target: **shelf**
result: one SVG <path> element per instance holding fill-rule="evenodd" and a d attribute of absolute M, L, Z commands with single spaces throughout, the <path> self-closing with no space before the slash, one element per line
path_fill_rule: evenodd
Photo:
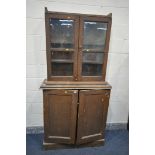
<path fill-rule="evenodd" d="M 89 88 L 98 89 L 110 89 L 112 88 L 110 84 L 108 82 L 104 81 L 81 81 L 83 82 L 79 81 L 49 81 L 45 79 L 42 84 L 40 88 L 43 89 L 63 89 L 61 88 L 66 89 L 91 89 Z M 73 76 L 68 76 L 71 77 Z"/>
<path fill-rule="evenodd" d="M 87 53 L 91 52 L 95 52 L 93 53 L 98 52 L 103 53 L 104 51 L 104 49 L 83 49 L 82 52 L 89 52 Z"/>
<path fill-rule="evenodd" d="M 92 61 L 84 61 L 83 64 L 98 64 L 102 65 L 104 63 Z"/>
<path fill-rule="evenodd" d="M 45 22 L 46 30 L 46 38 L 47 36 L 46 42 L 47 48 L 46 46 L 47 66 L 47 76 L 49 81 L 55 81 L 60 80 L 65 81 L 98 81 L 105 80 L 107 62 L 108 60 L 108 54 L 110 37 L 111 21 L 111 17 L 109 16 L 99 17 L 94 15 L 88 17 L 84 15 L 74 15 L 52 12 L 49 17 L 46 11 L 46 18 Z"/>
<path fill-rule="evenodd" d="M 49 47 L 54 48 L 74 48 L 74 43 L 51 43 L 51 46 Z"/>
<path fill-rule="evenodd" d="M 50 48 L 50 51 L 63 51 L 68 52 L 72 52 L 76 49 L 70 48 Z M 105 51 L 102 49 L 84 49 L 81 51 L 86 52 L 99 52 L 103 53 Z"/>
<path fill-rule="evenodd" d="M 50 51 L 59 51 L 72 52 L 75 50 L 71 48 L 50 48 Z"/>
<path fill-rule="evenodd" d="M 50 62 L 59 63 L 73 63 L 73 60 L 69 60 L 61 59 L 62 60 L 58 59 L 54 59 Z"/>

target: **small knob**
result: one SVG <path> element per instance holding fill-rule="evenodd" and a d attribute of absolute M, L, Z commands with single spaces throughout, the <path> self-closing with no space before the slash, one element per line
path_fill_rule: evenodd
<path fill-rule="evenodd" d="M 80 45 L 79 48 L 82 49 L 82 45 Z"/>
<path fill-rule="evenodd" d="M 78 80 L 77 75 L 73 78 L 77 81 Z"/>
<path fill-rule="evenodd" d="M 104 101 L 103 97 L 101 101 L 103 102 Z"/>

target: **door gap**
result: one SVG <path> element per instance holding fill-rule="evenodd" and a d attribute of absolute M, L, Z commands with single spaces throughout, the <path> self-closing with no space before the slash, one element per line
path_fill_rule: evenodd
<path fill-rule="evenodd" d="M 76 122 L 76 130 L 75 134 L 76 132 L 75 137 L 75 145 L 77 141 L 77 136 L 78 132 L 77 134 L 78 130 L 78 123 L 79 109 L 79 103 L 80 99 L 79 101 L 80 96 L 80 92 L 79 94 L 80 90 L 78 90 L 78 94 L 77 105 L 77 114 L 76 119 L 77 117 Z"/>

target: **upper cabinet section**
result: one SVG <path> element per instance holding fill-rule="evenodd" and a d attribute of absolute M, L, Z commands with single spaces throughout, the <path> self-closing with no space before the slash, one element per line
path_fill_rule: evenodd
<path fill-rule="evenodd" d="M 84 15 L 79 14 L 59 13 L 51 12 L 46 10 L 45 14 L 46 34 L 46 40 L 47 62 L 47 71 L 48 75 L 47 80 L 60 81 L 103 81 L 105 80 L 107 60 L 108 54 L 110 36 L 111 22 L 111 14 L 106 16 Z"/>

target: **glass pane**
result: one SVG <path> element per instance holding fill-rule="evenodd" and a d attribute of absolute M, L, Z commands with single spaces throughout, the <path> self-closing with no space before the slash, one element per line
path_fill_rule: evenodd
<path fill-rule="evenodd" d="M 85 76 L 101 76 L 102 74 L 102 65 L 100 64 L 95 64 L 83 63 L 82 68 L 82 75 Z"/>
<path fill-rule="evenodd" d="M 65 60 L 63 61 L 67 60 L 65 61 L 69 60 L 73 60 L 73 52 L 59 51 L 52 51 L 51 54 L 52 61 L 55 60 Z"/>
<path fill-rule="evenodd" d="M 83 63 L 87 63 L 98 64 L 103 64 L 103 53 L 99 52 L 101 53 L 97 52 L 99 53 L 93 52 L 83 52 Z"/>
<path fill-rule="evenodd" d="M 105 45 L 106 35 L 107 27 L 107 23 L 101 22 L 95 22 L 85 21 L 84 24 L 84 35 L 83 48 L 86 49 L 94 49 L 103 50 Z"/>
<path fill-rule="evenodd" d="M 51 67 L 52 65 L 52 75 L 55 76 L 72 76 L 73 74 L 73 63 L 59 63 L 55 62 L 57 63 L 53 62 L 52 63 Z"/>
<path fill-rule="evenodd" d="M 72 20 L 56 19 L 50 19 L 51 36 L 51 47 L 54 48 L 73 48 L 74 44 L 74 21 Z"/>

